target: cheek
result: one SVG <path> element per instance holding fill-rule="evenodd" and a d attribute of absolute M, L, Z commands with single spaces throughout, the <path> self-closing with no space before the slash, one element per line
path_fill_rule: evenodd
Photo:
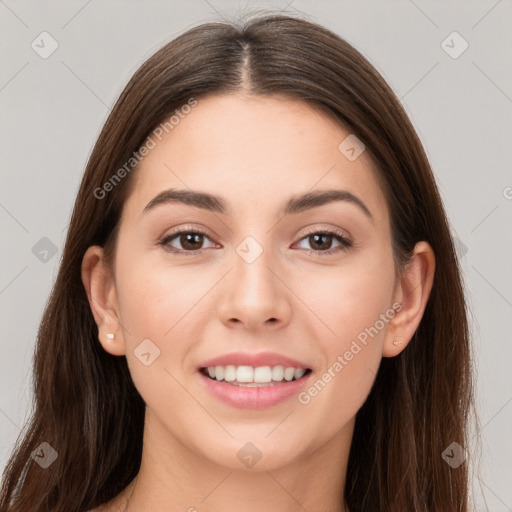
<path fill-rule="evenodd" d="M 123 323 L 123 332 L 126 345 L 126 356 L 131 376 L 135 386 L 147 405 L 154 410 L 165 411 L 171 402 L 178 409 L 191 406 L 174 377 L 182 382 L 180 374 L 187 354 L 195 340 L 199 339 L 200 326 L 198 322 L 189 322 L 191 314 L 197 321 L 198 301 L 205 292 L 205 287 L 192 278 L 189 273 L 173 269 L 162 269 L 154 265 L 134 265 L 119 266 L 118 292 L 120 313 Z"/>
<path fill-rule="evenodd" d="M 332 355 L 333 350 L 341 350 L 350 346 L 350 342 L 377 323 L 379 334 L 372 337 L 382 339 L 387 323 L 382 324 L 381 317 L 391 307 L 395 280 L 393 262 L 391 254 L 383 251 L 379 254 L 368 252 L 341 263 L 338 269 L 330 268 L 328 272 L 310 274 L 303 272 L 300 282 L 302 296 L 324 325 L 324 336 L 318 337 L 320 341 L 325 339 L 327 343 L 322 349 L 326 353 Z M 359 337 L 364 338 L 364 334 Z"/>
<path fill-rule="evenodd" d="M 376 257 L 363 258 L 340 267 L 338 272 L 332 272 L 319 279 L 317 274 L 314 279 L 315 287 L 311 286 L 313 282 L 302 281 L 304 287 L 315 291 L 308 293 L 308 303 L 322 321 L 322 327 L 318 328 L 316 338 L 316 350 L 322 353 L 323 366 L 312 383 L 298 399 L 305 408 L 317 412 L 310 417 L 310 421 L 325 421 L 334 431 L 353 417 L 364 402 L 370 391 L 379 367 L 382 355 L 382 345 L 389 322 L 395 315 L 391 309 L 394 284 L 394 269 L 391 255 L 381 254 Z"/>
<path fill-rule="evenodd" d="M 138 339 L 151 338 L 162 348 L 170 344 L 170 340 L 179 332 L 183 340 L 183 330 L 191 325 L 187 320 L 188 315 L 197 316 L 197 311 L 201 309 L 199 305 L 202 298 L 215 281 L 214 277 L 206 274 L 203 280 L 191 268 L 181 267 L 172 267 L 161 261 L 154 263 L 149 258 L 147 262 L 128 262 L 124 265 L 119 265 L 117 291 L 121 317 L 128 334 L 129 343 L 137 343 Z"/>
<path fill-rule="evenodd" d="M 214 288 L 222 274 L 213 268 L 205 268 L 200 272 L 192 265 L 172 266 L 164 255 L 158 253 L 139 255 L 132 250 L 130 258 L 120 259 L 116 262 L 118 304 L 123 325 L 123 332 L 126 345 L 126 355 L 133 381 L 146 403 L 156 406 L 165 396 L 168 401 L 172 397 L 180 396 L 181 390 L 171 376 L 172 374 L 181 381 L 184 368 L 188 368 L 188 357 L 203 336 L 205 325 L 211 317 L 215 292 Z"/>

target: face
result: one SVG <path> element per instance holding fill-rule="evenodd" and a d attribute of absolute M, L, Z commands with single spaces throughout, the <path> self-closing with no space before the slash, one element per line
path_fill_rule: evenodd
<path fill-rule="evenodd" d="M 261 453 L 258 469 L 273 469 L 310 455 L 328 442 L 350 438 L 355 416 L 370 390 L 390 335 L 397 287 L 391 243 L 389 212 L 367 151 L 353 159 L 348 131 L 306 104 L 283 97 L 228 95 L 199 99 L 197 105 L 144 157 L 123 210 L 115 256 L 115 277 L 110 294 L 118 322 L 115 326 L 117 347 L 125 354 L 135 386 L 147 404 L 146 421 L 167 446 L 169 441 L 188 447 L 197 457 L 239 470 L 244 453 Z M 190 195 L 185 204 L 164 191 L 181 191 Z M 208 377 L 208 366 L 212 375 L 236 380 L 216 381 Z M 215 196 L 197 201 L 192 192 Z M 245 380 L 264 381 L 248 387 Z"/>

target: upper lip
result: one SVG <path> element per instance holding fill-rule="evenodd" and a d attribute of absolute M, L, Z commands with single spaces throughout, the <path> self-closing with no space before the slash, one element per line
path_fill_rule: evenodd
<path fill-rule="evenodd" d="M 280 354 L 266 351 L 266 352 L 251 353 L 243 352 L 235 352 L 224 354 L 206 361 L 199 365 L 198 369 L 210 367 L 232 365 L 236 366 L 245 365 L 254 367 L 269 366 L 275 366 L 280 365 L 286 367 L 292 367 L 297 369 L 301 368 L 306 370 L 310 367 L 296 360 Z"/>

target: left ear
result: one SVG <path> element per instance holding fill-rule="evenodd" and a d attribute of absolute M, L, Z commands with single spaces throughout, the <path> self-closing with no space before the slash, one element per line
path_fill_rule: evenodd
<path fill-rule="evenodd" d="M 382 353 L 383 357 L 393 357 L 399 354 L 411 340 L 419 325 L 428 301 L 433 284 L 435 269 L 435 257 L 433 249 L 426 241 L 416 243 L 412 259 L 407 265 L 397 287 L 395 300 L 402 305 L 401 309 L 397 309 L 394 318 L 389 322 Z"/>

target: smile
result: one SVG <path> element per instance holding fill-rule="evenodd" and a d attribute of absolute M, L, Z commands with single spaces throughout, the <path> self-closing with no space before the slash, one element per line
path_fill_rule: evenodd
<path fill-rule="evenodd" d="M 254 367 L 246 365 L 234 366 L 236 365 L 227 365 L 223 366 L 219 365 L 200 369 L 201 373 L 216 381 L 224 381 L 233 385 L 248 387 L 261 387 L 297 380 L 312 370 L 308 369 L 291 367 L 285 367 L 281 365 L 272 366 L 262 366 Z"/>
<path fill-rule="evenodd" d="M 272 367 L 268 366 L 257 367 L 228 365 L 226 366 L 204 367 L 199 370 L 198 374 L 203 384 L 211 395 L 218 400 L 233 407 L 247 409 L 262 409 L 275 406 L 292 398 L 302 391 L 310 379 L 312 369 L 277 366 Z"/>

